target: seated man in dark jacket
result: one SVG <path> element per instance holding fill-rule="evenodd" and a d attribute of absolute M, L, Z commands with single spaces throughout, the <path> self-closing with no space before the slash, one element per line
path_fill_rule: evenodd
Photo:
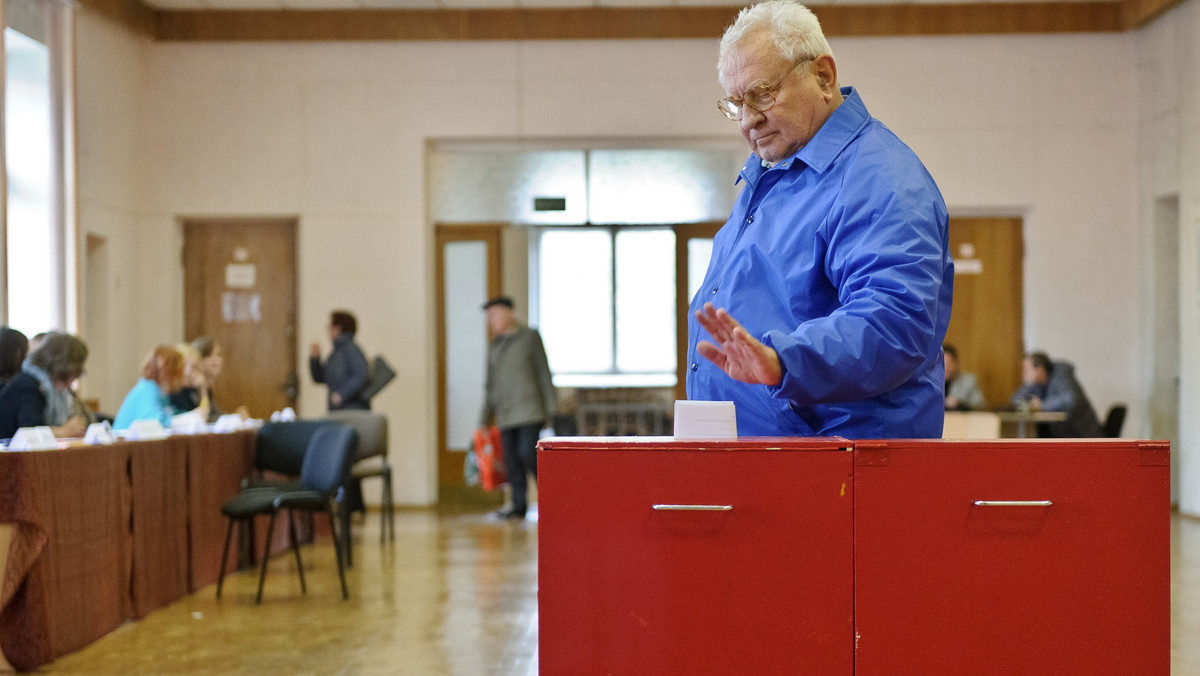
<path fill-rule="evenodd" d="M 1034 412 L 1041 411 L 1063 412 L 1067 416 L 1065 421 L 1039 425 L 1039 436 L 1063 438 L 1084 438 L 1104 436 L 1099 420 L 1082 387 L 1075 378 L 1073 365 L 1064 361 L 1052 362 L 1044 352 L 1035 352 L 1025 355 L 1023 362 L 1023 386 L 1012 396 L 1012 404 L 1019 409 L 1026 409 Z"/>

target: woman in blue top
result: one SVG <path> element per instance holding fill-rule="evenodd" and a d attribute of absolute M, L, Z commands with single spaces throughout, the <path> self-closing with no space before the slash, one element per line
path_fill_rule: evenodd
<path fill-rule="evenodd" d="M 159 345 L 152 350 L 143 364 L 142 377 L 126 396 L 117 414 L 112 428 L 119 430 L 124 430 L 129 428 L 133 422 L 140 420 L 158 420 L 165 428 L 169 428 L 174 411 L 168 400 L 169 395 L 182 387 L 183 382 L 184 360 L 179 351 L 170 345 Z"/>

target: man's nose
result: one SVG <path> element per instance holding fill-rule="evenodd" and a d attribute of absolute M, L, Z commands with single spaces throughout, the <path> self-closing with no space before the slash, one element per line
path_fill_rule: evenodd
<path fill-rule="evenodd" d="M 742 129 L 747 130 L 752 128 L 757 125 L 762 118 L 765 117 L 764 113 L 748 105 L 743 105 L 742 110 L 742 115 L 739 122 Z"/>

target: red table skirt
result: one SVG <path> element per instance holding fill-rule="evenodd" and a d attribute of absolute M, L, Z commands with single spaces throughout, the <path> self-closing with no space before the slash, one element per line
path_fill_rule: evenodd
<path fill-rule="evenodd" d="M 28 671 L 98 639 L 128 619 L 137 619 L 217 579 L 226 523 L 219 506 L 238 492 L 242 478 L 251 472 L 255 433 L 241 432 L 232 434 L 171 437 L 161 441 L 125 442 L 112 445 L 37 452 L 0 452 L 0 522 L 14 525 L 8 563 L 0 585 L 0 649 L 15 669 Z"/>

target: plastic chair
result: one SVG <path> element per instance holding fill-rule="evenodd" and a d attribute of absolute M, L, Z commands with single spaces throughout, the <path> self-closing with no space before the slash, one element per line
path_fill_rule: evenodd
<path fill-rule="evenodd" d="M 380 540 L 381 545 L 386 537 L 394 542 L 394 508 L 392 486 L 392 471 L 388 459 L 388 425 L 386 416 L 380 413 L 364 410 L 340 410 L 327 413 L 327 419 L 353 426 L 358 431 L 359 441 L 355 463 L 352 467 L 350 477 L 355 480 L 373 477 L 381 477 L 383 481 L 382 494 L 381 517 L 387 517 L 381 519 Z M 347 560 L 352 564 L 351 545 L 347 539 Z M 349 514 L 345 513 L 344 523 L 349 534 Z"/>
<path fill-rule="evenodd" d="M 1107 413 L 1103 426 L 1104 437 L 1115 438 L 1119 437 L 1127 411 L 1127 406 L 1123 404 L 1113 404 Z"/>
<path fill-rule="evenodd" d="M 221 508 L 229 523 L 222 556 L 216 598 L 221 596 L 225 565 L 235 522 L 252 520 L 259 514 L 269 515 L 266 548 L 270 546 L 276 516 L 280 510 L 287 509 L 290 537 L 298 568 L 302 592 L 307 593 L 294 519 L 294 511 L 326 512 L 329 517 L 343 599 L 348 599 L 343 563 L 343 553 L 347 535 L 337 524 L 336 512 L 340 511 L 344 485 L 356 450 L 357 432 L 349 426 L 327 422 L 312 433 L 304 455 L 298 487 L 284 485 L 247 487 Z M 270 550 L 263 553 L 256 602 L 261 603 Z"/>

